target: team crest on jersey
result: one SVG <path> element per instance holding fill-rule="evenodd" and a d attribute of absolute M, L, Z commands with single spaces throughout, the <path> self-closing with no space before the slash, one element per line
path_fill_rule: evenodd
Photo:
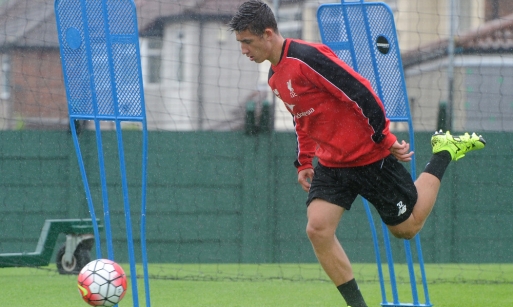
<path fill-rule="evenodd" d="M 297 94 L 295 92 L 293 87 L 292 86 L 292 82 L 290 79 L 287 83 L 287 88 L 289 89 L 290 93 L 290 97 L 292 98 L 297 97 Z"/>

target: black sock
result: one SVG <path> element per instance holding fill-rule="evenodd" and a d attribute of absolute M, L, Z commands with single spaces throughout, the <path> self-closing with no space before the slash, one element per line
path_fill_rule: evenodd
<path fill-rule="evenodd" d="M 432 155 L 430 162 L 425 166 L 424 172 L 431 174 L 438 178 L 441 181 L 445 171 L 452 160 L 452 158 L 449 152 L 447 151 L 442 151 L 438 153 Z"/>
<path fill-rule="evenodd" d="M 345 300 L 348 306 L 355 307 L 367 307 L 367 306 L 360 291 L 358 286 L 354 278 L 353 279 L 341 285 L 337 286 L 337 288 Z"/>

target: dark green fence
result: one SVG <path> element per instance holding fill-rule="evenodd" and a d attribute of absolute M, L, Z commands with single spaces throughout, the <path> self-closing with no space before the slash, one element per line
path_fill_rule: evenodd
<path fill-rule="evenodd" d="M 295 136 L 289 133 L 263 134 L 248 136 L 240 132 L 150 132 L 149 139 L 147 214 L 148 257 L 150 262 L 181 262 L 186 263 L 209 262 L 239 263 L 290 262 L 314 262 L 315 258 L 305 232 L 305 194 L 296 182 L 296 173 L 293 163 L 295 151 Z M 425 262 L 456 262 L 473 263 L 513 261 L 513 181 L 511 169 L 513 134 L 487 133 L 488 147 L 452 164 L 446 174 L 437 204 L 421 235 Z M 0 133 L 0 253 L 34 251 L 44 219 L 90 217 L 71 137 L 67 132 L 5 131 Z M 121 262 L 126 254 L 123 207 L 115 135 L 110 132 L 103 133 L 112 221 L 116 255 Z M 337 233 L 353 262 L 374 262 L 374 255 L 368 222 L 360 200 L 344 216 Z M 135 238 L 139 237 L 137 225 L 139 221 L 141 146 L 140 132 L 126 131 L 124 137 Z M 79 136 L 98 218 L 103 219 L 95 134 L 86 131 Z M 430 133 L 416 133 L 417 172 L 421 171 L 430 156 Z M 403 246 L 401 240 L 391 239 L 395 250 Z M 401 261 L 402 253 L 397 253 L 396 261 Z"/>

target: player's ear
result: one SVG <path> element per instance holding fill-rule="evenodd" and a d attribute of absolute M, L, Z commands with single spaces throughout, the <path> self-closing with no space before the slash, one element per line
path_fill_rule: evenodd
<path fill-rule="evenodd" d="M 274 31 L 270 28 L 266 28 L 264 31 L 264 33 L 263 37 L 266 39 L 270 39 L 275 35 Z"/>

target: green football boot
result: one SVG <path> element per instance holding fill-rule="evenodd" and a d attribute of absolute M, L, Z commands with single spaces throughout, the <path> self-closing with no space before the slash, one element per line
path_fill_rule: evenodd
<path fill-rule="evenodd" d="M 446 150 L 451 154 L 452 160 L 456 161 L 464 157 L 466 153 L 470 151 L 482 149 L 485 147 L 486 143 L 482 136 L 474 133 L 473 132 L 470 136 L 467 132 L 463 135 L 456 136 L 452 136 L 448 130 L 445 134 L 441 130 L 434 133 L 431 139 L 431 144 L 433 149 L 433 153 L 437 153 Z"/>

